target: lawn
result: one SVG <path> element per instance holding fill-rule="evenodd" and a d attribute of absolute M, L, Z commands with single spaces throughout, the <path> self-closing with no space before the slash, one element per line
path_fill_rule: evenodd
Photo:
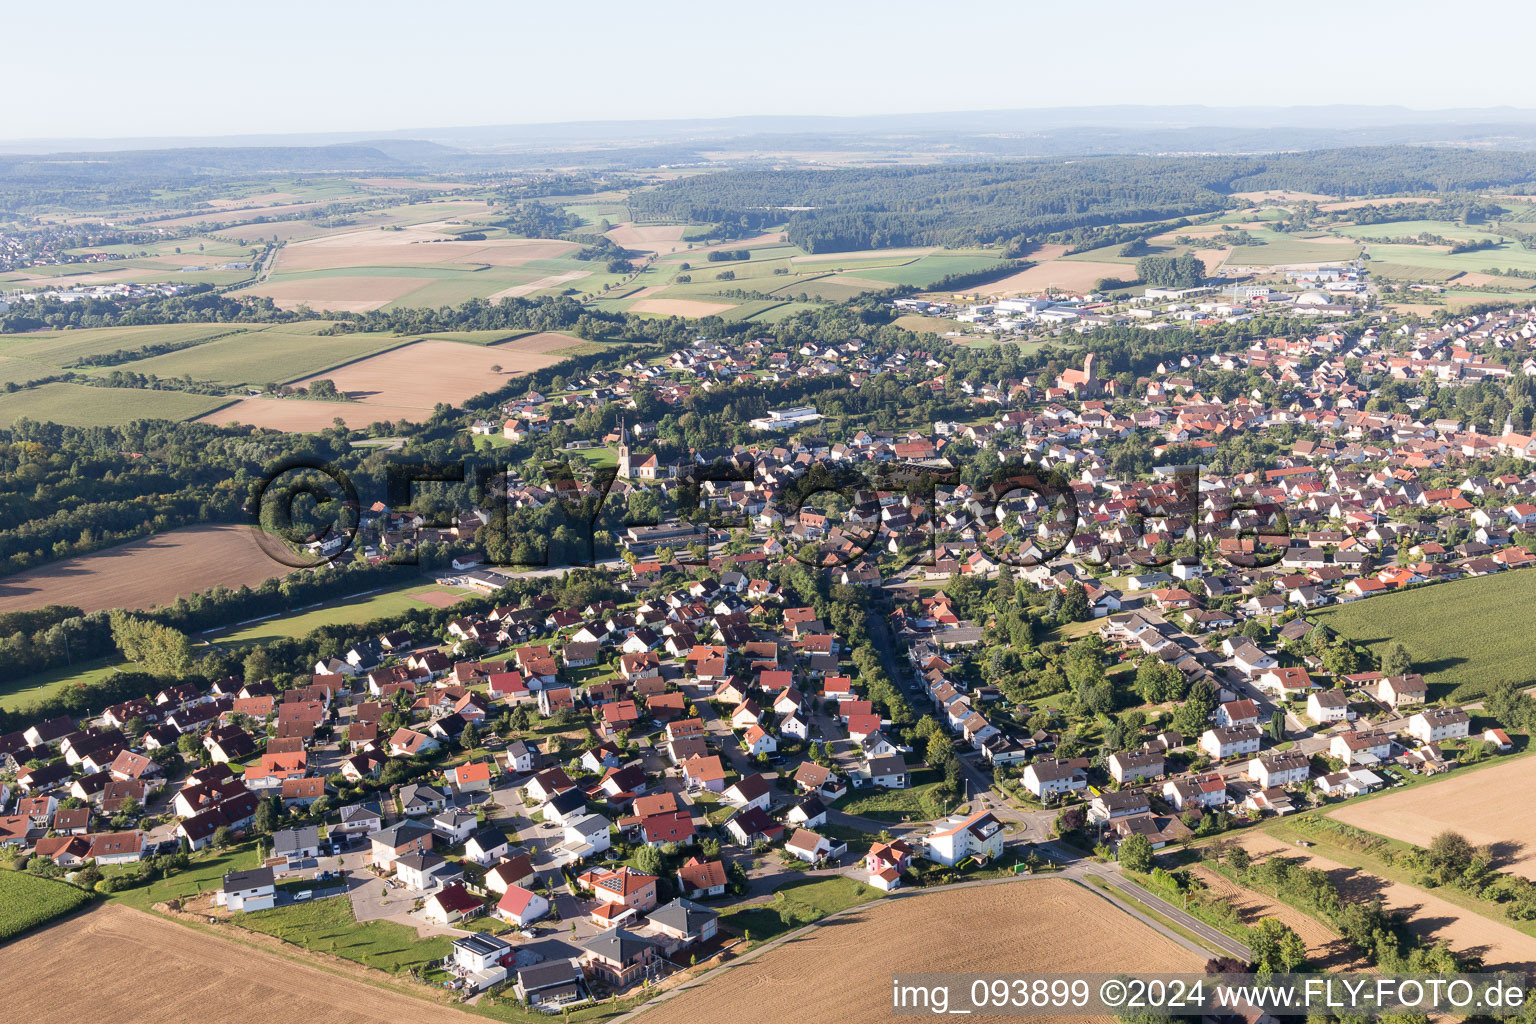
<path fill-rule="evenodd" d="M 835 801 L 834 807 L 846 813 L 880 821 L 899 822 L 910 820 L 930 820 L 942 817 L 946 810 L 944 795 L 938 791 L 944 780 L 938 771 L 925 767 L 911 773 L 909 788 L 903 789 L 853 791 Z"/>
<path fill-rule="evenodd" d="M 10 425 L 23 418 L 72 426 L 122 426 L 139 419 L 185 420 L 196 418 L 229 403 L 230 399 L 176 391 L 127 388 L 109 388 L 57 382 L 0 396 L 0 425 Z"/>
<path fill-rule="evenodd" d="M 86 891 L 66 883 L 35 876 L 22 872 L 3 870 L 0 874 L 0 942 L 8 941 L 27 931 L 73 910 L 92 898 Z"/>
<path fill-rule="evenodd" d="M 30 706 L 73 687 L 98 682 L 124 667 L 117 659 L 103 657 L 46 672 L 0 682 L 0 708 L 13 711 Z"/>
<path fill-rule="evenodd" d="M 752 944 L 756 945 L 840 911 L 881 898 L 881 891 L 847 877 L 836 876 L 790 882 L 775 893 L 772 901 L 750 905 L 725 912 L 720 919 L 721 925 L 738 933 L 750 934 Z"/>
<path fill-rule="evenodd" d="M 1414 670 L 1423 673 L 1434 697 L 1443 697 L 1455 690 L 1455 700 L 1483 694 L 1494 684 L 1506 680 L 1527 684 L 1536 677 L 1536 649 L 1529 645 L 1525 631 L 1536 596 L 1536 571 L 1519 570 L 1492 576 L 1440 584 L 1331 607 L 1312 614 L 1313 619 L 1344 636 L 1367 645 L 1379 653 L 1390 641 L 1401 641 L 1409 652 Z"/>
<path fill-rule="evenodd" d="M 149 910 L 153 904 L 215 891 L 221 888 L 223 876 L 232 871 L 252 869 L 258 866 L 255 843 L 243 843 L 221 851 L 206 849 L 194 854 L 188 869 L 144 886 L 128 889 L 112 894 L 111 899 L 141 910 Z M 119 869 L 105 867 L 104 873 L 110 875 Z"/>
<path fill-rule="evenodd" d="M 265 619 L 214 636 L 215 641 L 221 645 L 238 646 L 269 643 L 275 640 L 299 638 L 322 626 L 362 623 L 386 616 L 393 617 L 412 611 L 426 611 L 435 606 L 420 598 L 425 595 L 441 593 L 456 595 L 461 598 L 472 595 L 470 590 L 423 583 L 419 578 L 341 601 L 301 610 L 293 614 Z"/>
<path fill-rule="evenodd" d="M 385 921 L 356 922 L 348 897 L 339 896 L 242 915 L 237 922 L 241 927 L 275 936 L 306 949 L 327 953 L 397 974 L 439 960 L 451 952 L 451 938 L 443 936 L 421 939 L 413 928 Z"/>

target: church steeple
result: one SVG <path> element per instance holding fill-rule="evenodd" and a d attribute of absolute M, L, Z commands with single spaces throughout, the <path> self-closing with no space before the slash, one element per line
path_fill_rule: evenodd
<path fill-rule="evenodd" d="M 628 480 L 631 476 L 631 457 L 629 447 L 627 443 L 627 432 L 623 415 L 621 414 L 619 425 L 619 431 L 620 435 L 618 453 L 617 477 Z"/>

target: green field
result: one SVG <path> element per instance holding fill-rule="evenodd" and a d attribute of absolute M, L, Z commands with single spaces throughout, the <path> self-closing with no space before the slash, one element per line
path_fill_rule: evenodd
<path fill-rule="evenodd" d="M 192 854 L 189 868 L 146 885 L 119 891 L 110 897 L 114 900 L 147 912 L 154 904 L 176 899 L 196 896 L 201 893 L 216 891 L 222 887 L 223 876 L 228 872 L 258 867 L 255 843 L 244 843 L 221 851 L 214 851 L 210 848 Z M 123 869 L 109 866 L 102 869 L 106 875 L 110 875 Z"/>
<path fill-rule="evenodd" d="M 923 257 L 909 264 L 900 267 L 853 272 L 854 276 L 885 282 L 895 285 L 909 285 L 922 288 L 931 286 L 946 276 L 971 273 L 1000 268 L 1004 265 L 1002 260 L 983 257 L 935 254 Z"/>
<path fill-rule="evenodd" d="M 290 332 L 277 327 L 225 337 L 186 349 L 124 364 L 119 369 L 167 378 L 189 376 L 195 380 L 228 387 L 286 382 L 301 379 L 348 362 L 395 348 L 415 339 L 383 334 L 349 334 L 321 337 L 306 333 Z"/>
<path fill-rule="evenodd" d="M 1528 641 L 1536 601 L 1536 571 L 1524 570 L 1436 585 L 1323 609 L 1309 616 L 1345 637 L 1368 645 L 1379 654 L 1393 640 L 1402 642 L 1412 658 L 1413 666 L 1432 686 L 1432 696 L 1443 697 L 1458 687 L 1457 700 L 1481 693 L 1502 680 L 1528 685 L 1536 680 L 1536 650 Z"/>
<path fill-rule="evenodd" d="M 401 615 L 406 612 L 430 610 L 434 606 L 418 599 L 418 594 L 445 593 L 468 597 L 472 592 L 466 589 L 445 587 L 416 580 L 363 596 L 252 623 L 234 630 L 210 635 L 220 646 L 240 646 L 266 644 L 278 639 L 301 637 L 321 626 L 367 622 L 380 617 Z"/>
<path fill-rule="evenodd" d="M 1536 253 L 1515 242 L 1510 242 L 1493 249 L 1453 254 L 1447 251 L 1420 245 L 1394 244 L 1373 244 L 1368 247 L 1371 262 L 1379 261 L 1400 265 L 1452 271 L 1480 271 L 1492 268 L 1500 270 L 1511 268 L 1536 272 Z"/>
<path fill-rule="evenodd" d="M 34 876 L 23 872 L 0 870 L 0 944 L 77 908 L 92 899 L 86 891 L 63 882 Z"/>
<path fill-rule="evenodd" d="M 720 918 L 720 925 L 740 933 L 750 933 L 752 945 L 756 945 L 840 911 L 878 899 L 883 895 L 879 890 L 848 877 L 835 877 L 794 881 L 779 889 L 772 900 L 727 911 Z"/>
<path fill-rule="evenodd" d="M 1359 253 L 1358 245 L 1341 242 L 1323 241 L 1311 241 L 1304 237 L 1265 230 L 1253 230 L 1248 233 L 1265 244 L 1234 247 L 1225 263 L 1236 266 L 1251 265 L 1265 266 L 1346 261 L 1354 259 Z"/>
<path fill-rule="evenodd" d="M 1495 228 L 1472 225 L 1463 225 L 1452 221 L 1434 220 L 1408 220 L 1389 222 L 1341 226 L 1333 229 L 1335 233 L 1354 238 L 1414 238 L 1422 234 L 1429 234 L 1456 240 L 1497 239 L 1503 237 Z"/>
<path fill-rule="evenodd" d="M 909 777 L 909 788 L 900 790 L 853 791 L 837 800 L 833 806 L 846 813 L 882 821 L 899 822 L 909 819 L 918 820 L 930 820 L 942 817 L 946 811 L 944 797 L 938 791 L 944 779 L 936 770 L 924 767 L 913 771 Z"/>
<path fill-rule="evenodd" d="M 98 682 L 126 666 L 115 658 L 104 657 L 82 662 L 72 666 L 20 678 L 0 681 L 0 708 L 7 710 L 19 710 L 73 687 Z"/>
<path fill-rule="evenodd" d="M 415 929 L 387 921 L 356 922 L 349 898 L 344 895 L 244 914 L 237 921 L 239 926 L 274 936 L 307 949 L 328 953 L 371 967 L 396 973 L 424 966 L 449 954 L 452 948 L 452 937 L 419 938 Z"/>
<path fill-rule="evenodd" d="M 78 329 L 63 331 L 38 332 L 7 336 L 0 340 L 0 355 L 32 360 L 52 366 L 62 367 L 69 363 L 122 350 L 129 350 L 155 344 L 195 342 L 247 331 L 248 327 L 231 324 L 211 323 Z"/>
<path fill-rule="evenodd" d="M 78 426 L 121 426 L 138 419 L 159 419 L 178 420 L 193 419 L 229 403 L 230 399 L 175 391 L 95 387 L 70 383 L 57 382 L 0 396 L 0 424 L 9 425 L 22 418 Z"/>

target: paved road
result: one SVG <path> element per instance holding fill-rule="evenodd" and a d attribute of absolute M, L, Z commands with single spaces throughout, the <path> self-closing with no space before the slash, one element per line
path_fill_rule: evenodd
<path fill-rule="evenodd" d="M 1246 961 L 1252 961 L 1252 951 L 1244 944 L 1223 933 L 1135 883 L 1123 877 L 1119 864 L 1102 863 L 1085 858 L 1070 848 L 1053 842 L 1036 846 L 1037 852 L 1064 867 L 1057 877 L 1068 877 L 1082 881 L 1091 875 L 1116 888 L 1197 936 L 1215 948 Z M 1190 943 L 1160 922 L 1137 913 L 1134 914 L 1162 933 L 1188 947 Z M 1121 908 L 1135 913 L 1135 908 L 1116 901 Z"/>

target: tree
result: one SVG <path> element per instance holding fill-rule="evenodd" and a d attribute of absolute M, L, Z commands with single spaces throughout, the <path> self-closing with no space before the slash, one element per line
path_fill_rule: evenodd
<path fill-rule="evenodd" d="M 1153 848 L 1146 836 L 1132 835 L 1123 840 L 1120 844 L 1117 856 L 1119 863 L 1130 871 L 1144 874 L 1151 871 L 1153 862 Z"/>
<path fill-rule="evenodd" d="M 467 751 L 477 748 L 480 743 L 479 729 L 472 720 L 466 724 L 461 732 L 459 741 L 462 748 Z"/>
<path fill-rule="evenodd" d="M 1264 918 L 1249 932 L 1248 943 L 1254 954 L 1254 969 L 1261 974 L 1294 972 L 1306 959 L 1306 944 L 1295 931 L 1275 918 Z"/>
<path fill-rule="evenodd" d="M 1173 726 L 1186 737 L 1198 737 L 1206 730 L 1209 718 L 1216 708 L 1215 696 L 1210 687 L 1204 684 L 1198 684 L 1191 687 L 1184 702 L 1174 713 Z"/>
<path fill-rule="evenodd" d="M 253 825 L 258 831 L 271 832 L 277 829 L 281 820 L 282 806 L 281 798 L 274 796 L 259 803 L 255 811 Z"/>
<path fill-rule="evenodd" d="M 268 679 L 272 676 L 273 672 L 271 657 L 264 646 L 255 646 L 242 662 L 243 677 L 247 683 L 253 683 Z"/>
<path fill-rule="evenodd" d="M 1277 708 L 1268 723 L 1268 730 L 1270 738 L 1277 743 L 1285 740 L 1286 730 L 1286 713 L 1283 708 Z"/>
<path fill-rule="evenodd" d="M 225 849 L 230 843 L 232 837 L 230 827 L 222 825 L 216 828 L 213 833 L 211 839 L 212 845 L 217 849 Z"/>
<path fill-rule="evenodd" d="M 1406 674 L 1411 671 L 1411 659 L 1405 646 L 1399 641 L 1393 641 L 1384 651 L 1381 657 L 1381 671 L 1384 676 L 1398 676 Z"/>
<path fill-rule="evenodd" d="M 661 876 L 665 874 L 665 866 L 661 852 L 654 845 L 646 844 L 638 847 L 633 856 L 633 864 L 639 870 L 647 874 Z"/>

